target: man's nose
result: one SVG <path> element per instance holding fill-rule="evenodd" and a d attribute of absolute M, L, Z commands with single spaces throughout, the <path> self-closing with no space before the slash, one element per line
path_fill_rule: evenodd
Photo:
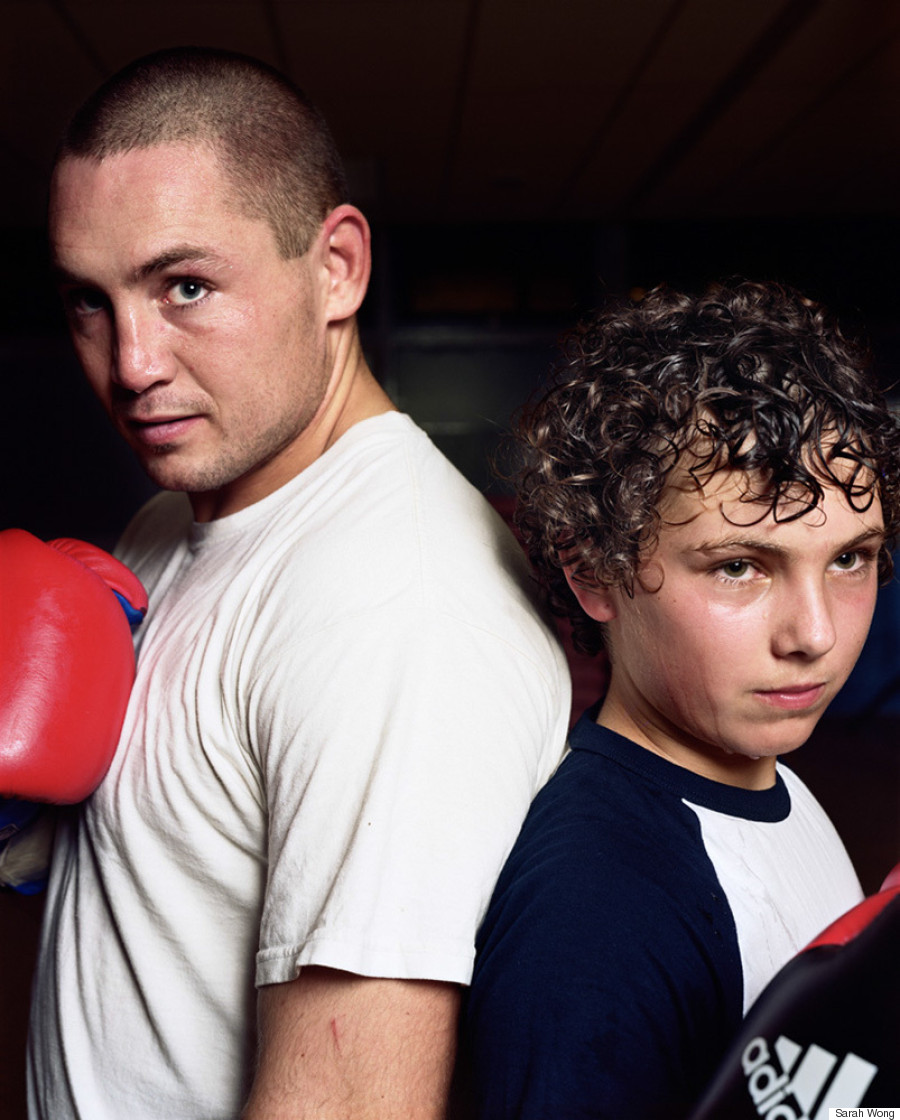
<path fill-rule="evenodd" d="M 115 309 L 115 326 L 113 338 L 112 369 L 113 380 L 123 388 L 135 393 L 141 393 L 157 382 L 172 380 L 172 359 L 167 348 L 165 334 L 165 325 L 154 316 L 132 305 L 126 305 Z"/>
<path fill-rule="evenodd" d="M 778 605 L 773 636 L 774 652 L 779 656 L 801 655 L 810 659 L 823 656 L 834 646 L 836 639 L 834 620 L 828 589 L 824 581 L 816 579 L 798 581 L 786 589 Z"/>

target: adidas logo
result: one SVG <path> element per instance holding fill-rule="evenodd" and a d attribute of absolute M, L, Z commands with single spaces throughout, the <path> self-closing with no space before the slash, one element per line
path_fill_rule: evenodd
<path fill-rule="evenodd" d="M 857 1107 L 879 1068 L 850 1052 L 838 1063 L 837 1056 L 813 1043 L 806 1049 L 784 1036 L 780 1036 L 774 1043 L 774 1055 L 770 1053 L 767 1041 L 762 1037 L 753 1038 L 742 1054 L 742 1064 L 749 1094 L 758 1113 L 765 1120 L 828 1120 L 828 1109 Z"/>

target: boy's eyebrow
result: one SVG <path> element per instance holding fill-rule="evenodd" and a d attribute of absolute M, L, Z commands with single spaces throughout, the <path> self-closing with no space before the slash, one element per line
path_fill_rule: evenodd
<path fill-rule="evenodd" d="M 693 547 L 692 551 L 707 553 L 738 550 L 754 551 L 779 556 L 787 556 L 791 550 L 767 540 L 742 536 L 735 536 L 709 540 Z M 874 528 L 864 530 L 852 539 L 837 546 L 836 550 L 837 554 L 854 550 L 859 547 L 877 542 L 882 543 L 885 538 L 885 530 Z"/>

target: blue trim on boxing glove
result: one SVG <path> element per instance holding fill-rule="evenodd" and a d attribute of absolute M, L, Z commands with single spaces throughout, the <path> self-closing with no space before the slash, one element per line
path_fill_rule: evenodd
<path fill-rule="evenodd" d="M 44 876 L 39 879 L 19 884 L 8 888 L 20 894 L 28 896 L 40 893 L 46 888 L 48 880 L 48 876 Z"/>
<path fill-rule="evenodd" d="M 134 630 L 142 623 L 144 616 L 144 612 L 135 608 L 122 594 L 117 591 L 113 590 L 114 593 L 125 613 L 132 631 Z"/>

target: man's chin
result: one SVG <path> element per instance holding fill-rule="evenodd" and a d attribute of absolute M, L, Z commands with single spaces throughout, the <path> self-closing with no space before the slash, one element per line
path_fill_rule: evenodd
<path fill-rule="evenodd" d="M 178 492 L 190 492 L 211 488 L 204 485 L 199 472 L 190 469 L 183 464 L 178 464 L 171 453 L 167 454 L 161 450 L 150 455 L 143 453 L 138 456 L 141 467 L 152 482 L 161 489 Z"/>

